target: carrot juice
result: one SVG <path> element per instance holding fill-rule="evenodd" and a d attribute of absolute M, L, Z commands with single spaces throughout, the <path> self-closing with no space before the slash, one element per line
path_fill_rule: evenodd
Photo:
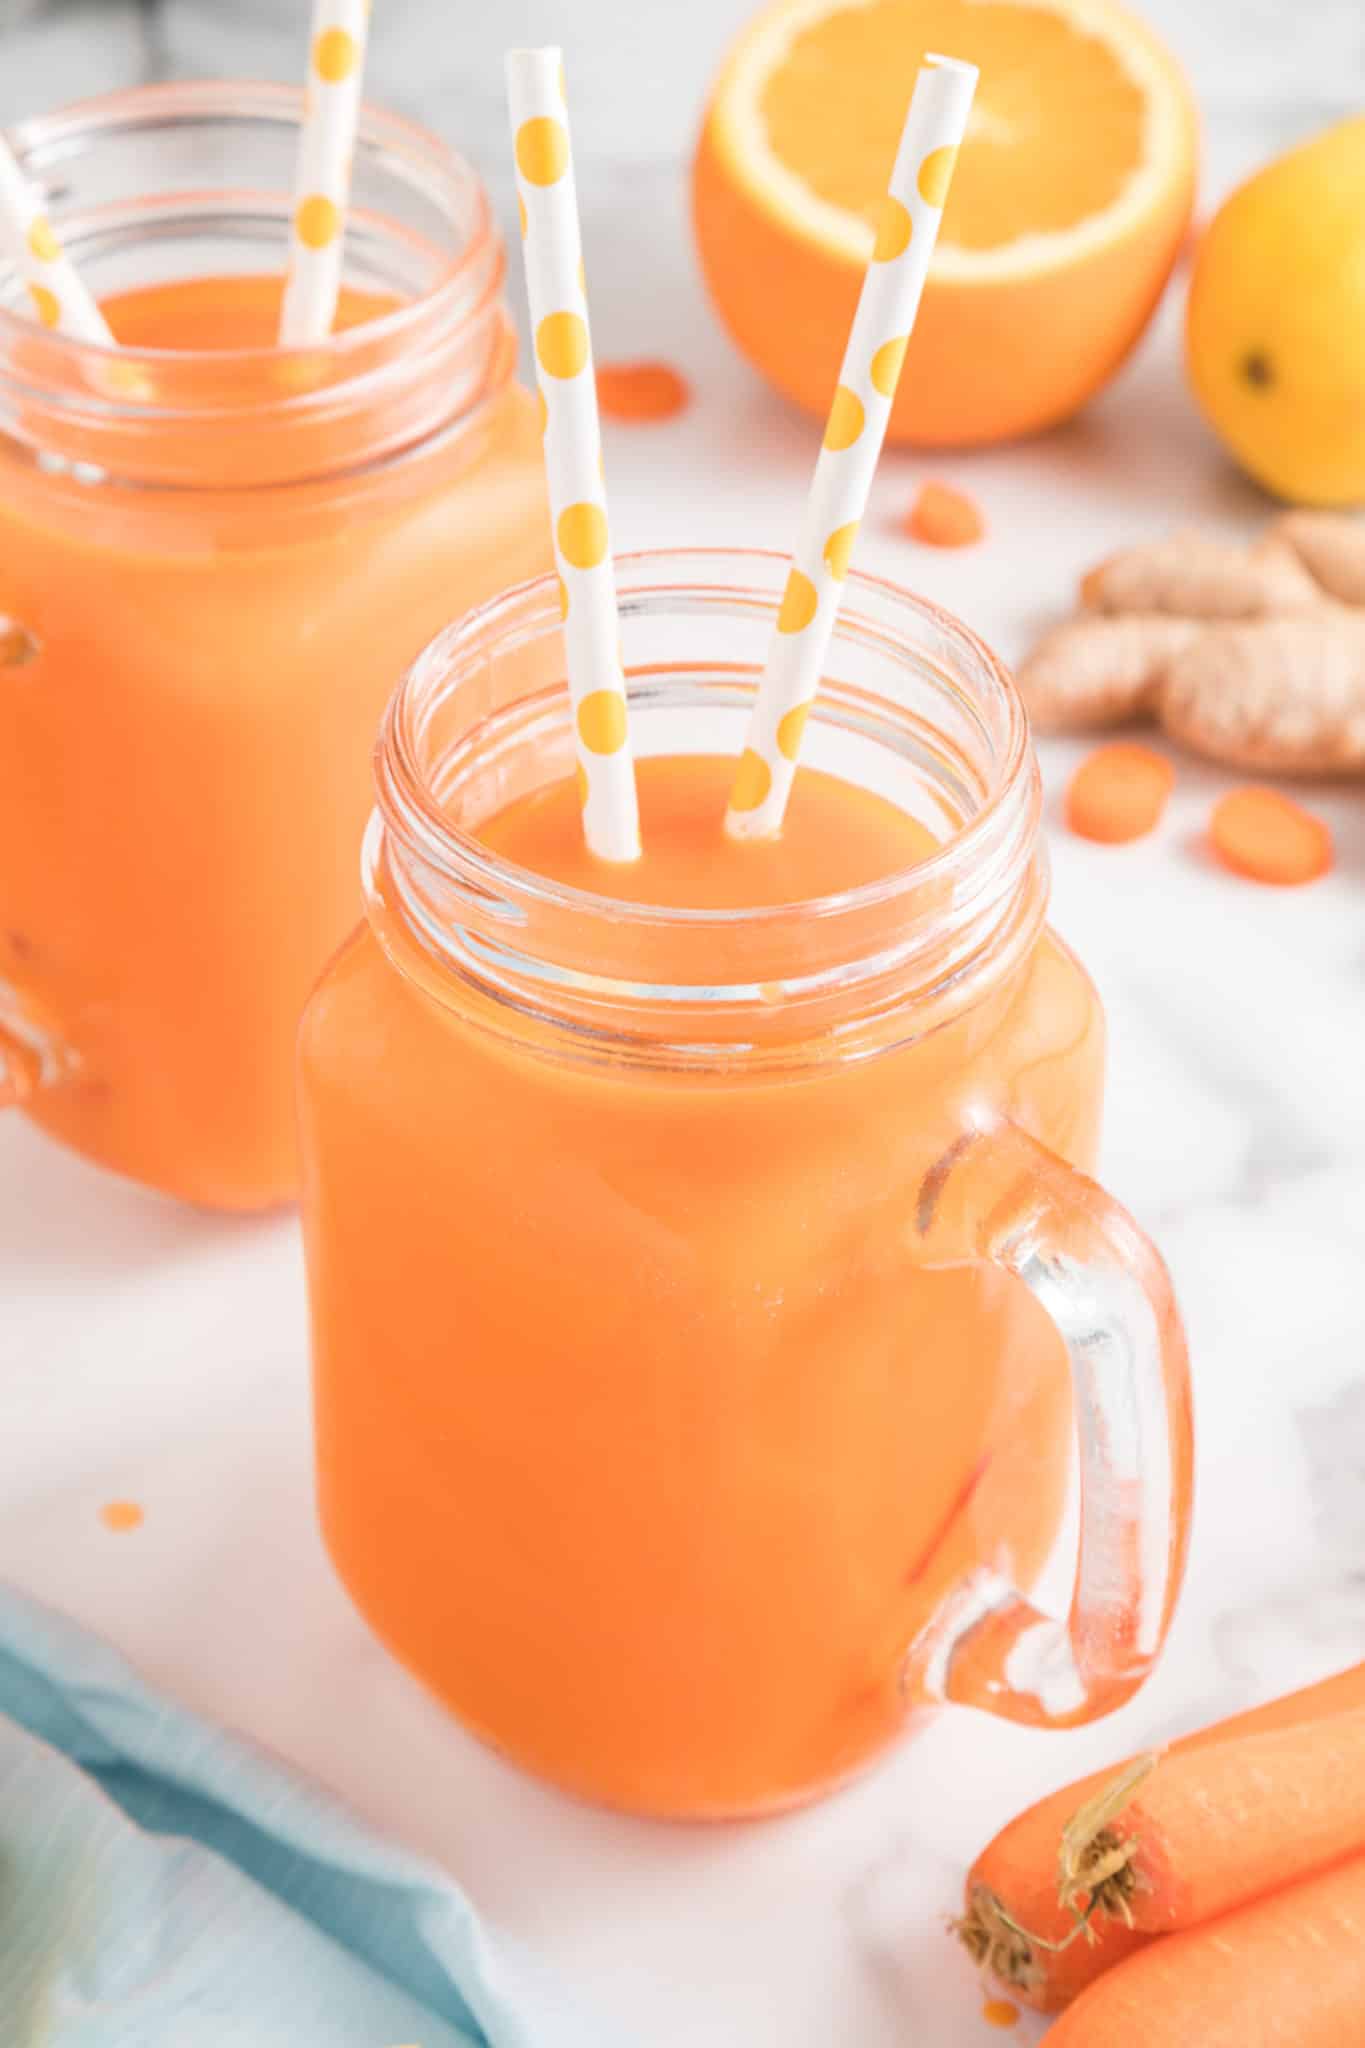
<path fill-rule="evenodd" d="M 975 1131 L 988 1111 L 1062 1177 L 1094 1160 L 1104 1035 L 1098 1000 L 1074 957 L 1045 929 L 1031 763 L 1000 810 L 973 793 L 964 759 L 902 749 L 901 711 L 833 684 L 816 711 L 780 839 L 736 845 L 721 830 L 735 753 L 685 749 L 687 733 L 733 736 L 761 657 L 732 659 L 756 619 L 715 579 L 745 558 L 681 556 L 673 564 L 686 590 L 655 587 L 653 557 L 618 564 L 635 714 L 643 857 L 612 867 L 583 849 L 550 584 L 512 593 L 438 642 L 399 690 L 378 756 L 380 806 L 367 847 L 369 919 L 329 968 L 304 1015 L 299 1076 L 322 1526 L 338 1570 L 377 1634 L 474 1730 L 525 1766 L 582 1795 L 650 1814 L 713 1815 L 767 1811 L 829 1787 L 880 1749 L 928 1695 L 921 1649 L 971 1588 L 1031 1585 L 1059 1535 L 1076 1428 L 1062 1337 L 989 1235 L 1015 1175 L 977 1161 Z M 988 1219 L 938 1254 L 933 1210 Z M 893 643 L 863 664 L 896 666 Z"/>
<path fill-rule="evenodd" d="M 550 559 L 534 401 L 512 378 L 514 349 L 500 294 L 502 250 L 479 184 L 442 146 L 388 117 L 367 113 L 356 167 L 365 227 L 332 336 L 303 350 L 277 347 L 283 234 L 298 96 L 249 87 L 154 88 L 34 125 L 29 168 L 38 176 L 50 148 L 91 220 L 83 263 L 120 350 L 87 349 L 0 309 L 0 1067 L 10 1046 L 9 1088 L 43 1129 L 106 1167 L 201 1204 L 245 1210 L 291 1199 L 297 1182 L 292 1043 L 309 986 L 354 919 L 354 866 L 369 805 L 369 752 L 392 677 L 448 616 Z M 233 151 L 264 185 L 277 170 L 284 197 L 235 190 Z M 120 197 L 121 151 L 136 139 L 142 184 Z"/>

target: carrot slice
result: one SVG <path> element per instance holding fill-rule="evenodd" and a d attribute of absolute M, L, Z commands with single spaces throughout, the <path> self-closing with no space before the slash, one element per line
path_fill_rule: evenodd
<path fill-rule="evenodd" d="M 1052 1792 L 1008 1823 L 985 1848 L 967 1875 L 966 1911 L 956 1930 L 974 1960 L 984 1965 L 1018 2002 L 1046 2011 L 1060 2010 L 1088 1984 L 1154 1938 L 1115 1921 L 1100 1924 L 1095 1945 L 1072 1939 L 1076 1917 L 1058 1899 L 1058 1854 L 1065 1829 L 1080 1809 L 1109 1786 L 1119 1765 Z M 1202 1751 L 1258 1733 L 1297 1726 L 1365 1705 L 1365 1662 L 1330 1679 L 1190 1734 L 1171 1746 L 1168 1757 Z"/>
<path fill-rule="evenodd" d="M 906 516 L 904 529 L 911 538 L 928 545 L 943 548 L 964 547 L 979 540 L 985 535 L 986 525 L 981 509 L 968 494 L 941 482 L 929 481 L 921 486 Z"/>
<path fill-rule="evenodd" d="M 1116 1915 L 1145 1932 L 1162 1933 L 1198 1925 L 1365 1849 L 1365 1707 L 1321 1720 L 1230 1740 L 1203 1750 L 1150 1762 L 1150 1774 L 1132 1790 L 1119 1785 L 1111 1802 L 1102 1796 L 1065 1831 L 1062 1855 L 1061 1901 L 1092 1916 Z"/>
<path fill-rule="evenodd" d="M 602 413 L 616 420 L 640 424 L 666 420 L 681 412 L 690 401 L 690 388 L 678 370 L 659 360 L 599 364 L 596 375 L 598 403 Z"/>
<path fill-rule="evenodd" d="M 123 1533 L 138 1529 L 144 1521 L 144 1512 L 140 1504 L 129 1500 L 113 1500 L 103 1505 L 99 1510 L 100 1518 L 106 1528 L 114 1532 Z"/>
<path fill-rule="evenodd" d="M 1333 863 L 1333 843 L 1329 825 L 1278 790 L 1252 785 L 1228 793 L 1215 804 L 1210 823 L 1210 840 L 1220 861 L 1235 873 L 1275 886 L 1299 886 L 1327 874 Z"/>
<path fill-rule="evenodd" d="M 1163 814 L 1176 778 L 1171 763 L 1153 749 L 1136 743 L 1119 743 L 1101 746 L 1086 757 L 1071 780 L 1066 797 L 1066 820 L 1072 831 L 1081 837 L 1104 843 L 1126 843 L 1152 832 Z"/>
<path fill-rule="evenodd" d="M 1233 1914 L 1158 1942 L 1089 1988 L 1047 2034 L 1048 2048 L 1224 2048 L 1281 2043 L 1297 2048 L 1344 2048 L 1361 2041 L 1365 2001 L 1365 1857 L 1359 1857 L 1302 1883 L 1292 1884 Z"/>

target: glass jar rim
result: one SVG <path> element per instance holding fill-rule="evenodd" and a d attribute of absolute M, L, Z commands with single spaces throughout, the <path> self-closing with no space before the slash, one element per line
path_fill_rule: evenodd
<path fill-rule="evenodd" d="M 840 758 L 834 774 L 874 790 L 882 765 L 899 762 L 944 833 L 936 851 L 877 880 L 824 896 L 748 908 L 693 908 L 631 902 L 538 874 L 495 852 L 476 836 L 480 819 L 514 794 L 572 773 L 571 711 L 562 663 L 562 611 L 554 573 L 518 585 L 449 626 L 412 665 L 390 703 L 375 751 L 377 799 L 361 863 L 370 926 L 391 963 L 435 1001 L 502 1038 L 577 1061 L 772 1074 L 871 1056 L 931 1031 L 1007 978 L 1027 956 L 1046 912 L 1047 860 L 1039 832 L 1042 791 L 1021 702 L 1002 662 L 951 614 L 884 578 L 854 572 L 848 577 L 822 685 L 806 728 L 806 759 Z M 628 688 L 644 735 L 653 715 L 721 713 L 737 742 L 778 616 L 790 558 L 772 550 L 703 547 L 621 554 L 614 565 Z"/>
<path fill-rule="evenodd" d="M 475 169 L 439 137 L 400 116 L 366 105 L 360 114 L 346 256 L 346 274 L 397 303 L 300 346 L 148 347 L 86 342 L 41 325 L 18 302 L 14 264 L 4 267 L 14 300 L 0 307 L 0 416 L 7 436 L 32 451 L 104 480 L 201 492 L 312 483 L 389 467 L 410 454 L 455 443 L 471 447 L 515 367 L 515 340 L 503 300 L 506 249 L 486 191 Z M 254 239 L 264 255 L 256 270 L 283 277 L 303 88 L 271 83 L 212 80 L 142 86 L 86 100 L 23 123 L 12 132 L 22 161 L 43 190 L 72 259 L 97 286 L 97 265 L 109 259 L 150 269 L 150 282 L 215 275 L 198 251 Z M 162 255 L 143 265 L 142 252 L 181 251 L 189 267 L 168 272 Z M 205 176 L 194 151 L 200 144 L 214 154 Z M 237 257 L 222 264 L 232 276 L 252 273 Z"/>
<path fill-rule="evenodd" d="M 87 353 L 98 360 L 116 357 L 163 368 L 170 364 L 247 365 L 293 354 L 344 356 L 355 353 L 367 342 L 400 338 L 433 314 L 457 312 L 461 285 L 475 272 L 499 232 L 483 181 L 467 159 L 424 125 L 366 101 L 359 110 L 357 141 L 390 147 L 421 158 L 461 199 L 472 200 L 476 211 L 476 227 L 438 285 L 356 326 L 332 332 L 320 340 L 286 346 L 162 348 L 139 345 L 136 349 L 79 339 L 52 329 L 36 334 L 30 313 L 0 303 L 0 348 L 6 339 L 43 340 L 58 358 Z M 173 121 L 251 116 L 287 120 L 300 127 L 306 93 L 303 87 L 262 79 L 154 82 L 87 97 L 12 125 L 7 136 L 22 166 L 51 148 L 59 157 L 71 149 L 73 137 Z"/>
<path fill-rule="evenodd" d="M 511 587 L 456 620 L 431 642 L 402 678 L 388 706 L 375 750 L 375 774 L 384 821 L 421 838 L 421 858 L 488 892 L 640 928 L 724 931 L 740 925 L 782 923 L 798 913 L 820 918 L 881 907 L 912 891 L 932 888 L 998 833 L 1002 809 L 1023 802 L 1031 840 L 1040 806 L 1027 716 L 1009 671 L 994 651 L 954 614 L 886 577 L 850 568 L 839 619 L 855 614 L 860 593 L 900 607 L 941 633 L 990 674 L 1005 712 L 997 773 L 979 808 L 941 841 L 933 852 L 867 883 L 790 903 L 728 908 L 660 906 L 628 900 L 555 880 L 503 857 L 451 819 L 439 803 L 419 762 L 415 699 L 439 668 L 453 681 L 463 651 L 473 652 L 503 620 L 538 599 L 558 617 L 558 579 L 554 571 Z M 629 584 L 633 572 L 669 565 L 702 577 L 708 564 L 787 573 L 790 557 L 776 549 L 700 546 L 632 551 L 615 556 L 618 583 Z M 713 581 L 702 586 L 723 595 L 725 584 Z"/>

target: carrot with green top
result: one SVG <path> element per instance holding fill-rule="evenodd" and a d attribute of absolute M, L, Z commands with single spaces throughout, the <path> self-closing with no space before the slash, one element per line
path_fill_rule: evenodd
<path fill-rule="evenodd" d="M 1117 1773 L 1111 1768 L 1053 1792 L 1007 1824 L 979 1856 L 968 1875 L 965 1910 L 955 1930 L 971 1956 L 1019 2002 L 1044 2011 L 1061 2010 L 1093 1980 L 1150 1942 L 1154 1936 L 1108 1915 L 1093 1915 L 1088 1935 L 1078 1927 L 1078 1912 L 1059 1898 L 1059 1859 L 1066 1830 L 1091 1803 L 1111 1789 Z M 1169 1749 L 1167 1764 L 1251 1737 L 1323 1721 L 1365 1707 L 1365 1663 L 1325 1681 L 1184 1737 Z"/>
<path fill-rule="evenodd" d="M 1365 1857 L 1358 1857 L 1309 1880 L 1288 1886 L 1241 1910 L 1156 1942 L 1088 1988 L 1047 2034 L 1048 2048 L 1356 2048 L 1365 2038 Z"/>

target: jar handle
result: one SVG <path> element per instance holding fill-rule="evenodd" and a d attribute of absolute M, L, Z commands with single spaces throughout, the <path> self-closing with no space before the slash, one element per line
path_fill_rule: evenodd
<path fill-rule="evenodd" d="M 38 1054 L 7 1033 L 0 1031 L 0 1109 L 22 1105 L 34 1092 L 41 1078 L 41 1060 Z"/>
<path fill-rule="evenodd" d="M 994 1263 L 1024 1283 L 1055 1324 L 1070 1360 L 1079 1443 L 1081 1536 L 1070 1612 L 1064 1619 L 1045 1614 L 997 1573 L 983 1570 L 962 1584 L 908 1655 L 903 1680 L 910 1696 L 964 1703 L 1031 1725 L 1068 1726 L 1094 1719 L 1116 1708 L 1141 1684 L 1162 1648 L 1183 1577 L 1192 1505 L 1192 1430 L 1188 1356 L 1183 1328 L 1163 1261 L 1131 1217 L 1095 1183 L 1009 1121 L 982 1123 L 964 1134 L 930 1172 L 920 1190 L 915 1227 L 921 1250 L 935 1264 Z"/>
<path fill-rule="evenodd" d="M 48 1078 L 54 1062 L 53 1049 L 27 1016 L 22 998 L 11 985 L 0 979 L 0 1109 L 21 1104 Z M 42 647 L 36 635 L 17 618 L 0 610 L 0 670 L 26 669 L 37 660 Z"/>
<path fill-rule="evenodd" d="M 62 1058 L 54 1043 L 38 1032 L 24 1015 L 15 991 L 6 983 L 0 981 L 0 1109 L 22 1105 L 61 1069 Z"/>

